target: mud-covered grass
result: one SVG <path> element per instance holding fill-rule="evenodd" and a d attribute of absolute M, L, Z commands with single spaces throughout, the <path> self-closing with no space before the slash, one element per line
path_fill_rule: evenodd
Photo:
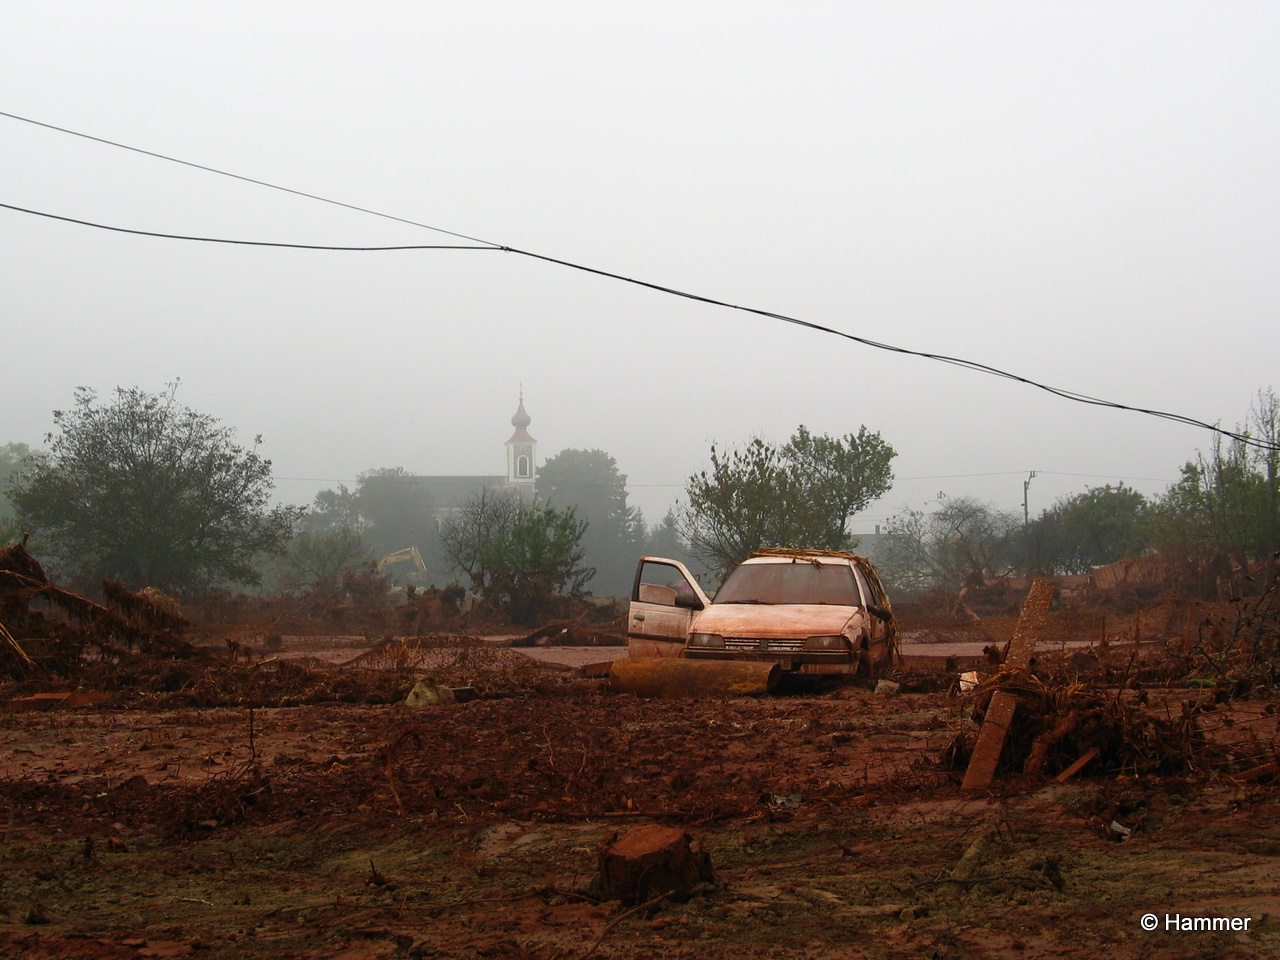
<path fill-rule="evenodd" d="M 1079 775 L 1063 785 L 1003 772 L 990 792 L 966 796 L 937 759 L 966 719 L 967 702 L 943 691 L 882 698 L 857 687 L 760 700 L 650 701 L 609 694 L 596 682 L 550 670 L 500 696 L 416 710 L 397 704 L 335 703 L 267 709 L 248 707 L 86 710 L 0 716 L 0 955 L 35 957 L 340 957 L 691 958 L 1266 957 L 1280 953 L 1280 788 L 1272 778 L 1239 783 L 1211 770 L 1158 778 Z M 656 821 L 683 827 L 710 853 L 716 882 L 636 911 L 592 899 L 598 844 L 631 826 Z M 1138 921 L 1146 913 L 1250 917 L 1248 933 L 1143 932 Z M 1270 715 L 1257 698 L 1239 707 L 1239 723 Z M 1240 729 L 1226 703 L 1214 712 L 1228 732 Z M 983 852 L 970 872 L 955 872 L 975 844 Z"/>

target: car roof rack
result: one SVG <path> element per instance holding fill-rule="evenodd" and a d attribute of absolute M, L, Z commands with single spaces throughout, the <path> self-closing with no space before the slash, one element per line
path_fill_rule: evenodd
<path fill-rule="evenodd" d="M 752 553 L 749 558 L 760 557 L 790 557 L 800 559 L 811 559 L 821 557 L 825 557 L 867 562 L 867 558 L 849 551 L 839 551 L 816 549 L 762 547 Z"/>

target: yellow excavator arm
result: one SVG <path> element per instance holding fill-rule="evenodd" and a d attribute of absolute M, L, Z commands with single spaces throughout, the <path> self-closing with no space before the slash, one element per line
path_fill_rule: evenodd
<path fill-rule="evenodd" d="M 412 546 L 391 553 L 378 561 L 377 568 L 380 572 L 389 565 L 402 562 L 412 562 L 419 572 L 425 576 L 426 572 L 426 566 L 416 546 Z"/>

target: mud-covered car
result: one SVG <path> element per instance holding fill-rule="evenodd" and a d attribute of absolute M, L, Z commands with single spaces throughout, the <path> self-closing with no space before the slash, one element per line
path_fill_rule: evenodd
<path fill-rule="evenodd" d="M 896 625 L 889 601 L 874 566 L 865 558 L 846 552 L 772 550 L 757 552 L 732 571 L 711 600 L 680 561 L 656 557 L 642 557 L 637 568 L 628 615 L 629 656 L 634 657 L 680 657 L 697 660 L 745 660 L 777 663 L 785 675 L 807 676 L 850 674 L 875 675 L 891 668 L 896 652 Z"/>

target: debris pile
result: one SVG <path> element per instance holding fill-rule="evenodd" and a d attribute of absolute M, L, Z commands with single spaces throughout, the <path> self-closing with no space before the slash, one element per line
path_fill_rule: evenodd
<path fill-rule="evenodd" d="M 52 584 L 39 562 L 26 550 L 25 540 L 0 549 L 0 669 L 17 682 L 80 678 L 93 662 L 110 664 L 125 671 L 149 664 L 181 661 L 208 662 L 209 656 L 186 640 L 184 635 L 189 624 L 171 600 L 153 589 L 135 593 L 117 582 L 104 581 L 102 605 Z"/>
<path fill-rule="evenodd" d="M 441 589 L 433 585 L 425 590 L 420 590 L 411 585 L 406 588 L 405 601 L 399 612 L 403 633 L 412 636 L 419 636 L 425 627 L 432 626 L 436 627 L 459 616 L 466 598 L 466 590 L 455 584 Z"/>
<path fill-rule="evenodd" d="M 102 698 L 66 699 L 72 689 L 110 693 L 113 704 L 152 708 L 239 706 L 294 706 L 323 703 L 389 703 L 401 701 L 422 672 L 452 686 L 475 686 L 482 695 L 517 695 L 537 690 L 559 674 L 554 668 L 471 637 L 431 637 L 386 641 L 340 668 L 316 660 L 308 663 L 276 658 L 256 659 L 253 650 L 236 639 L 226 639 L 228 657 L 186 639 L 191 625 L 174 601 L 150 587 L 134 593 L 119 583 L 104 582 L 100 604 L 55 585 L 22 542 L 0 549 L 0 670 L 8 679 L 3 692 L 22 709 L 40 709 L 54 702 L 47 692 L 59 691 L 58 706 L 100 702 Z"/>
<path fill-rule="evenodd" d="M 1275 688 L 1280 678 L 1280 553 L 1273 558 L 1269 579 L 1260 596 L 1251 602 L 1235 600 L 1235 617 L 1232 625 L 1207 616 L 1185 634 L 1181 650 L 1171 649 L 1166 651 L 1170 660 L 1181 663 L 1187 676 L 1211 678 L 1220 684 L 1234 684 L 1237 693 L 1245 693 L 1259 686 Z"/>
<path fill-rule="evenodd" d="M 1159 713 L 1151 710 L 1145 691 L 1117 691 L 1092 680 L 1062 685 L 1044 681 L 1024 670 L 1008 669 L 988 677 L 976 692 L 974 718 L 987 719 L 993 698 L 1001 693 L 1016 698 L 1017 708 L 1008 727 L 996 770 L 1032 776 L 1060 774 L 1085 755 L 1091 755 L 1090 771 L 1115 775 L 1166 775 L 1186 773 L 1210 762 L 1211 745 L 1200 728 L 1199 719 L 1207 709 L 1204 700 L 1189 700 Z M 966 724 L 944 755 L 949 763 L 964 766 L 973 754 L 978 729 Z"/>
<path fill-rule="evenodd" d="M 386 638 L 369 650 L 342 664 L 341 669 L 375 676 L 387 674 L 409 678 L 409 688 L 418 679 L 425 677 L 435 684 L 452 687 L 473 687 L 480 697 L 518 696 L 547 691 L 568 681 L 571 668 L 556 664 L 539 662 L 514 651 L 473 637 L 448 635 L 434 635 L 422 637 Z"/>
<path fill-rule="evenodd" d="M 508 645 L 515 648 L 561 646 L 627 646 L 627 638 L 617 633 L 599 629 L 578 621 L 554 621 L 524 636 L 510 641 Z"/>
<path fill-rule="evenodd" d="M 252 596 L 220 590 L 207 592 L 188 601 L 197 623 L 195 630 L 201 636 L 224 636 L 229 633 L 250 634 L 261 631 L 264 624 L 270 624 L 274 632 L 287 634 L 378 632 L 399 630 L 401 607 L 395 604 L 389 578 L 373 567 L 356 571 L 348 570 L 340 577 L 325 577 L 300 590 L 267 596 Z"/>
<path fill-rule="evenodd" d="M 1055 774 L 1063 781 L 1083 769 L 1114 776 L 1179 775 L 1205 771 L 1224 772 L 1250 779 L 1280 771 L 1275 741 L 1257 733 L 1256 721 L 1273 728 L 1274 702 L 1257 711 L 1233 710 L 1232 703 L 1240 697 L 1274 695 L 1280 640 L 1280 581 L 1274 580 L 1253 605 L 1239 609 L 1235 629 L 1229 632 L 1207 619 L 1194 643 L 1189 628 L 1179 640 L 1169 641 L 1154 667 L 1138 664 L 1139 643 L 1121 665 L 1105 646 L 1096 653 L 1076 651 L 1049 662 L 1031 657 L 1037 633 L 1048 609 L 1051 590 L 1042 580 L 1033 584 L 1005 661 L 974 693 L 972 715 L 983 727 L 965 724 L 943 754 L 944 766 L 965 770 L 964 789 L 985 789 L 997 771 L 1035 777 Z M 1233 739 L 1220 734 L 1235 726 L 1244 731 Z M 1188 697 L 1186 689 L 1211 688 Z"/>

